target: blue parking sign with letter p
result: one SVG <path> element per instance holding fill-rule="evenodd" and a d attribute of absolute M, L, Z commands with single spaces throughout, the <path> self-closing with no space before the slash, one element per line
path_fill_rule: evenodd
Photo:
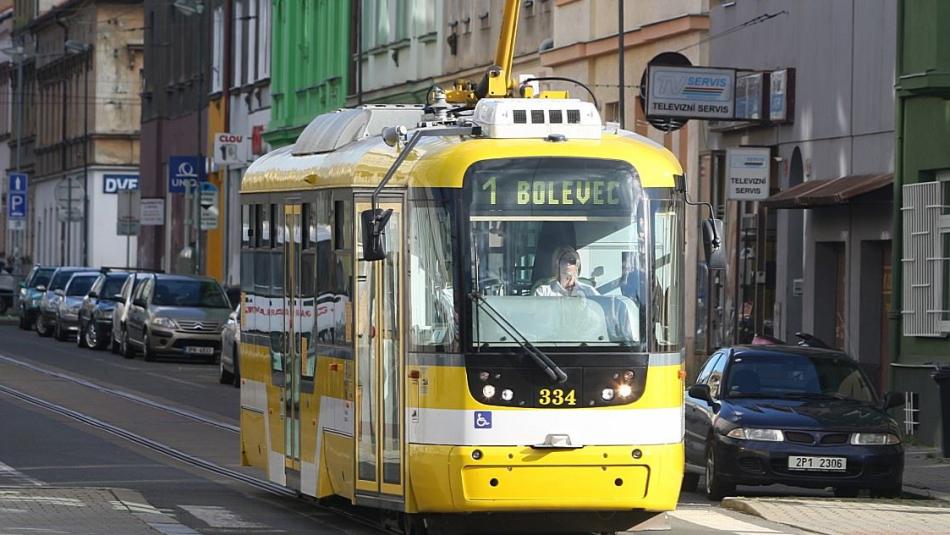
<path fill-rule="evenodd" d="M 26 193 L 18 192 L 11 192 L 8 196 L 8 218 L 13 219 L 22 219 L 26 218 L 27 204 L 27 200 Z"/>

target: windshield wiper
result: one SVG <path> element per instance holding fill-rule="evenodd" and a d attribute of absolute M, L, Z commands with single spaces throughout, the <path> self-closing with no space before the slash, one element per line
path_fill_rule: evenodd
<path fill-rule="evenodd" d="M 791 399 L 804 399 L 847 400 L 851 399 L 840 393 L 832 393 L 802 392 L 795 392 L 793 393 L 787 393 L 781 394 L 781 397 Z"/>
<path fill-rule="evenodd" d="M 487 312 L 486 316 L 493 320 L 507 335 L 511 337 L 532 360 L 548 375 L 551 380 L 560 383 L 566 382 L 568 378 L 567 374 L 544 353 L 534 345 L 522 334 L 499 312 L 480 295 L 476 292 L 471 292 L 470 297 L 478 307 Z"/>

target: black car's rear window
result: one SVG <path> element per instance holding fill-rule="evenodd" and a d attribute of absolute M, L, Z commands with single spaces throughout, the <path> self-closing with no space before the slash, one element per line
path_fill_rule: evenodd
<path fill-rule="evenodd" d="M 30 281 L 28 285 L 31 289 L 41 285 L 48 285 L 50 278 L 55 270 L 56 269 L 50 268 L 41 268 L 36 271 Z"/>
<path fill-rule="evenodd" d="M 846 399 L 871 402 L 874 398 L 872 387 L 854 362 L 846 356 L 835 357 L 789 354 L 771 354 L 767 355 L 735 355 L 729 369 L 725 391 L 727 397 L 769 397 Z"/>
<path fill-rule="evenodd" d="M 158 306 L 195 307 L 208 308 L 231 308 L 220 285 L 213 281 L 199 280 L 161 280 L 157 280 L 151 303 Z"/>
<path fill-rule="evenodd" d="M 127 274 L 111 274 L 106 277 L 107 278 L 100 293 L 102 297 L 111 297 L 117 294 L 119 294 L 123 286 L 129 275 Z"/>
<path fill-rule="evenodd" d="M 79 275 L 72 277 L 65 292 L 67 296 L 83 296 L 87 294 L 95 281 L 99 277 L 96 275 Z"/>
<path fill-rule="evenodd" d="M 52 280 L 50 284 L 47 289 L 51 291 L 55 290 L 64 289 L 72 276 L 77 270 L 72 270 L 70 271 L 58 271 L 53 275 Z"/>

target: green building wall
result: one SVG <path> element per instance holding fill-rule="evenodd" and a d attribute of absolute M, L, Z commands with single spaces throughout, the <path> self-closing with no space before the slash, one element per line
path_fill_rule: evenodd
<path fill-rule="evenodd" d="M 344 106 L 348 90 L 347 83 L 349 69 L 351 18 L 350 0 L 273 0 L 271 89 L 272 93 L 271 120 L 263 137 L 275 148 L 293 143 L 306 125 L 317 115 Z"/>
<path fill-rule="evenodd" d="M 941 414 L 937 386 L 930 376 L 933 370 L 932 363 L 950 364 L 950 338 L 904 337 L 900 321 L 902 277 L 900 259 L 902 255 L 902 219 L 900 212 L 903 185 L 934 180 L 937 171 L 950 169 L 950 52 L 950 2 L 943 0 L 901 0 L 898 13 L 897 73 L 896 90 L 897 95 L 895 160 L 893 280 L 894 296 L 892 322 L 893 390 L 915 392 L 919 395 L 919 426 L 916 439 L 923 444 L 938 446 Z"/>

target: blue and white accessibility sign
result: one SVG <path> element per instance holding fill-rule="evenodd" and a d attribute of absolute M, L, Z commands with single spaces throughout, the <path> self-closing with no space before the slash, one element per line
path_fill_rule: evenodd
<path fill-rule="evenodd" d="M 184 193 L 188 189 L 194 188 L 197 183 L 205 180 L 204 166 L 201 160 L 198 156 L 170 156 L 168 165 L 169 181 L 169 187 L 168 191 L 171 193 Z"/>
<path fill-rule="evenodd" d="M 492 429 L 492 411 L 476 411 L 474 414 L 474 429 Z"/>
<path fill-rule="evenodd" d="M 27 201 L 28 179 L 26 173 L 10 173 L 8 176 L 9 180 L 8 191 L 8 219 L 25 219 L 27 214 Z"/>

